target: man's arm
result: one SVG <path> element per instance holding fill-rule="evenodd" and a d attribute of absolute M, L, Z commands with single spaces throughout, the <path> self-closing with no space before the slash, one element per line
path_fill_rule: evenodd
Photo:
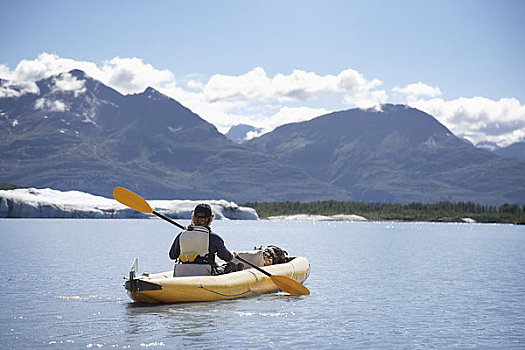
<path fill-rule="evenodd" d="M 212 233 L 210 236 L 210 246 L 212 243 L 215 247 L 217 252 L 217 256 L 224 261 L 228 262 L 232 260 L 233 256 L 231 252 L 225 247 L 224 242 L 218 235 Z"/>

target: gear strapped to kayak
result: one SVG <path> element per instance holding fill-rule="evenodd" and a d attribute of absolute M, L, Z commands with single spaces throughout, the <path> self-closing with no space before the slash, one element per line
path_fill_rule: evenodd
<path fill-rule="evenodd" d="M 288 262 L 290 260 L 288 257 L 288 252 L 276 246 L 272 245 L 268 245 L 263 248 L 262 246 L 258 249 L 263 251 L 264 261 L 265 259 L 265 265 L 270 265 L 284 263 Z"/>

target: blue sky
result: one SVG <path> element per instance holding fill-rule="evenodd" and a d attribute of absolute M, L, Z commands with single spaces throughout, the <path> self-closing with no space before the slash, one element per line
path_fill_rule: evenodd
<path fill-rule="evenodd" d="M 150 85 L 178 100 L 224 131 L 234 123 L 245 122 L 270 129 L 284 122 L 307 119 L 324 112 L 389 102 L 406 103 L 431 113 L 454 132 L 475 142 L 488 141 L 505 144 L 525 139 L 525 67 L 524 22 L 525 1 L 373 1 L 49 1 L 0 0 L 0 78 L 14 80 L 26 80 L 79 62 L 96 65 L 89 74 L 124 93 L 136 92 Z M 122 71 L 126 65 L 138 77 L 133 84 L 119 80 L 111 69 Z M 159 75 L 148 82 L 148 76 Z M 34 67 L 45 61 L 41 68 Z"/>

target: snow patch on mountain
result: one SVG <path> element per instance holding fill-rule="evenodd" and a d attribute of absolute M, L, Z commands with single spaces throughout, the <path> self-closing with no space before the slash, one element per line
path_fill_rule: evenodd
<path fill-rule="evenodd" d="M 60 100 L 53 100 L 44 98 L 40 98 L 35 101 L 34 109 L 37 110 L 41 110 L 49 112 L 64 112 L 69 111 L 69 106 L 64 102 Z"/>

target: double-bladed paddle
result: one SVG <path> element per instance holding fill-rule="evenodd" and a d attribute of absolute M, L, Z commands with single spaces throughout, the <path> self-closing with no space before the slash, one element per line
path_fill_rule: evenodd
<path fill-rule="evenodd" d="M 153 210 L 149 204 L 142 197 L 135 193 L 122 187 L 116 187 L 113 192 L 114 198 L 119 202 L 135 210 L 145 213 L 153 214 L 184 230 L 184 226 L 177 223 L 164 215 Z M 288 277 L 280 275 L 273 275 L 237 255 L 236 258 L 271 278 L 272 281 L 282 290 L 292 295 L 309 295 L 310 291 L 300 283 Z"/>
<path fill-rule="evenodd" d="M 148 203 L 142 197 L 135 193 L 122 187 L 116 187 L 113 191 L 113 195 L 116 200 L 121 203 L 137 211 L 150 214 L 151 213 L 161 218 L 182 229 L 186 229 L 181 225 L 160 213 L 154 211 Z"/>

